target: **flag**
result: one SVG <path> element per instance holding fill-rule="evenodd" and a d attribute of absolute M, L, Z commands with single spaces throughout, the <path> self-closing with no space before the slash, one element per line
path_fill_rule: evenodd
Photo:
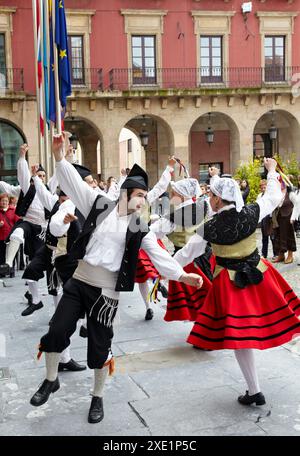
<path fill-rule="evenodd" d="M 36 0 L 35 4 L 36 8 L 36 25 L 37 47 L 37 63 L 38 81 L 39 103 L 40 104 L 39 108 L 39 112 L 40 130 L 42 136 L 44 136 L 44 129 L 43 106 L 43 86 L 42 61 L 41 44 L 40 15 L 39 0 Z"/>
<path fill-rule="evenodd" d="M 49 38 L 50 46 L 50 58 L 49 85 L 49 118 L 52 122 L 56 123 L 56 106 L 55 85 L 55 75 L 54 70 L 55 72 L 54 63 L 54 53 L 53 34 L 52 13 L 51 4 L 51 0 L 49 3 L 49 32 L 50 40 Z"/>
<path fill-rule="evenodd" d="M 70 65 L 68 55 L 68 47 L 67 32 L 65 12 L 64 4 L 64 0 L 55 0 L 55 42 L 57 46 L 58 56 L 58 71 L 60 90 L 60 100 L 63 111 L 67 103 L 66 99 L 68 95 L 71 95 L 71 80 Z"/>
<path fill-rule="evenodd" d="M 49 92 L 48 73 L 49 61 L 48 63 L 49 57 L 48 52 L 49 32 L 48 13 L 47 3 L 42 0 L 43 16 L 43 41 L 42 54 L 44 81 L 44 92 L 45 114 L 46 120 L 49 124 Z"/>

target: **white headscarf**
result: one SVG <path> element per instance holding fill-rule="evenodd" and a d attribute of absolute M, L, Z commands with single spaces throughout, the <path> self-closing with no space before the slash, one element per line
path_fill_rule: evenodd
<path fill-rule="evenodd" d="M 196 198 L 200 196 L 202 192 L 201 191 L 200 186 L 197 180 L 198 179 L 190 178 L 186 178 L 176 182 L 172 181 L 170 182 L 172 189 L 182 196 L 186 198 Z"/>
<path fill-rule="evenodd" d="M 228 178 L 215 178 L 211 180 L 210 189 L 214 195 L 218 196 L 224 200 L 235 204 L 237 212 L 240 212 L 244 205 L 244 203 L 240 189 L 237 183 L 234 179 Z"/>

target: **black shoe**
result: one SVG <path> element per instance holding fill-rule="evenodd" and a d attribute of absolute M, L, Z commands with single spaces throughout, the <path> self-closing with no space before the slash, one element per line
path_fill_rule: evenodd
<path fill-rule="evenodd" d="M 21 314 L 23 316 L 27 316 L 31 314 L 35 311 L 41 309 L 43 306 L 43 304 L 41 300 L 38 304 L 33 304 L 33 303 L 28 306 Z"/>
<path fill-rule="evenodd" d="M 83 338 L 87 338 L 88 336 L 87 328 L 86 327 L 82 325 L 80 328 L 79 335 L 79 336 Z"/>
<path fill-rule="evenodd" d="M 24 297 L 28 300 L 28 305 L 32 304 L 32 295 L 29 291 L 26 291 L 25 295 L 24 293 Z"/>
<path fill-rule="evenodd" d="M 168 297 L 168 290 L 165 286 L 160 283 L 159 283 L 158 288 L 158 290 L 162 295 L 166 300 Z"/>
<path fill-rule="evenodd" d="M 145 315 L 145 320 L 152 320 L 153 318 L 154 313 L 152 309 L 150 308 L 148 308 Z"/>
<path fill-rule="evenodd" d="M 104 416 L 103 403 L 103 399 L 99 397 L 93 396 L 91 403 L 90 410 L 89 408 L 88 421 L 90 423 L 97 423 L 103 420 Z"/>
<path fill-rule="evenodd" d="M 251 405 L 252 403 L 256 403 L 256 405 L 263 405 L 266 403 L 264 395 L 260 392 L 256 394 L 250 396 L 247 389 L 245 396 L 239 396 L 238 398 L 238 402 L 243 405 Z"/>
<path fill-rule="evenodd" d="M 56 392 L 60 387 L 58 376 L 55 381 L 50 381 L 46 379 L 44 381 L 41 386 L 37 391 L 32 397 L 30 401 L 30 404 L 34 406 L 40 406 L 47 402 L 48 399 L 50 394 Z"/>
<path fill-rule="evenodd" d="M 60 362 L 58 366 L 58 371 L 62 371 L 66 370 L 71 371 L 82 371 L 86 369 L 86 366 L 81 365 L 72 359 L 70 361 L 66 363 L 62 363 Z"/>
<path fill-rule="evenodd" d="M 4 277 L 8 275 L 10 275 L 11 271 L 12 268 L 6 263 L 0 265 L 0 274 L 4 276 Z"/>

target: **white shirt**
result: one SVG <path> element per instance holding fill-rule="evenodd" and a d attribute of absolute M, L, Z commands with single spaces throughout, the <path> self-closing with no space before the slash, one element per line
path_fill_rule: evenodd
<path fill-rule="evenodd" d="M 69 199 L 68 199 L 61 203 L 58 210 L 51 218 L 49 226 L 50 231 L 52 235 L 56 237 L 60 237 L 64 236 L 67 232 L 70 226 L 70 223 L 65 224 L 63 220 L 67 214 L 71 214 L 74 215 L 75 211 L 75 206 L 73 202 Z"/>
<path fill-rule="evenodd" d="M 87 245 L 86 252 L 83 260 L 94 266 L 101 266 L 113 272 L 118 271 L 120 268 L 125 248 L 126 234 L 131 215 L 122 217 L 118 215 L 118 209 L 116 206 L 112 211 L 94 231 Z M 97 193 L 83 181 L 73 166 L 64 159 L 56 163 L 56 172 L 60 187 L 70 198 L 86 219 L 90 211 L 97 196 Z M 184 272 L 180 265 L 163 249 L 158 245 L 155 234 L 150 232 L 142 239 L 141 248 L 146 251 L 154 265 L 161 275 L 172 280 L 178 280 Z"/>
<path fill-rule="evenodd" d="M 282 198 L 280 184 L 277 178 L 278 174 L 275 172 L 269 173 L 267 179 L 267 185 L 266 190 L 264 194 L 257 202 L 260 207 L 259 222 L 265 217 L 273 212 L 280 202 Z M 196 258 L 204 253 L 206 247 L 207 241 L 204 240 L 203 237 L 196 233 L 183 248 L 178 251 L 174 256 L 174 257 L 183 267 L 192 262 Z M 223 211 L 223 210 L 227 210 L 235 206 L 229 205 L 217 211 L 219 213 Z"/>
<path fill-rule="evenodd" d="M 16 186 L 14 186 L 5 182 L 6 181 L 0 181 L 0 193 L 6 193 L 11 196 L 18 197 L 19 197 L 21 190 L 21 189 L 20 185 Z"/>
<path fill-rule="evenodd" d="M 41 225 L 44 229 L 47 225 L 47 221 L 45 218 L 44 210 L 44 206 L 39 199 L 37 194 L 36 194 L 30 206 L 27 211 L 26 216 L 23 217 L 23 220 L 34 224 Z M 29 189 L 31 176 L 29 170 L 27 162 L 24 157 L 20 157 L 17 163 L 17 175 L 20 186 L 25 196 Z"/>

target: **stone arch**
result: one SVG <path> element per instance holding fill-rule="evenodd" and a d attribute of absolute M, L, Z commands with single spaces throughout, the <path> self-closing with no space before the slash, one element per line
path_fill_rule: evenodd
<path fill-rule="evenodd" d="M 75 115 L 77 116 L 72 116 L 68 115 L 64 120 L 65 128 L 68 131 L 76 134 L 81 147 L 82 155 L 82 164 L 90 169 L 91 169 L 93 175 L 97 175 L 103 173 L 103 135 L 101 131 L 95 123 L 86 117 Z M 99 146 L 98 142 L 100 142 L 100 157 L 97 156 L 97 150 L 99 150 Z"/>
<path fill-rule="evenodd" d="M 300 125 L 298 119 L 289 111 L 282 109 L 273 109 L 274 114 L 272 116 L 272 110 L 268 109 L 259 118 L 256 123 L 253 130 L 254 140 L 254 152 L 257 155 L 272 155 L 272 153 L 279 153 L 283 158 L 287 158 L 290 154 L 295 153 L 298 159 L 300 159 Z M 272 123 L 272 121 L 277 129 L 277 138 L 275 141 L 271 142 L 269 138 L 269 129 Z M 261 145 L 259 147 L 259 141 Z"/>
<path fill-rule="evenodd" d="M 138 138 L 143 129 L 149 133 L 149 140 L 148 145 L 145 149 L 145 164 L 146 170 L 149 176 L 149 182 L 150 186 L 154 185 L 163 171 L 168 161 L 168 156 L 173 154 L 174 148 L 174 137 L 173 132 L 169 124 L 161 117 L 151 113 L 141 114 L 130 117 L 123 125 L 123 127 L 127 128 L 134 132 Z"/>
<path fill-rule="evenodd" d="M 26 137 L 24 133 L 20 127 L 13 122 L 4 118 L 0 117 L 0 180 L 4 179 L 8 182 L 12 184 L 17 183 L 16 174 L 17 176 L 17 161 L 19 157 L 19 148 L 22 143 L 27 142 Z"/>
<path fill-rule="evenodd" d="M 200 166 L 209 163 L 222 163 L 222 169 L 224 173 L 233 173 L 239 162 L 240 156 L 240 133 L 236 122 L 226 113 L 219 111 L 211 111 L 211 127 L 214 132 L 214 141 L 210 146 L 206 141 L 205 130 L 208 128 L 209 122 L 208 112 L 202 114 L 196 118 L 190 128 L 189 135 L 189 142 L 190 172 L 191 176 L 199 179 L 199 172 Z"/>

